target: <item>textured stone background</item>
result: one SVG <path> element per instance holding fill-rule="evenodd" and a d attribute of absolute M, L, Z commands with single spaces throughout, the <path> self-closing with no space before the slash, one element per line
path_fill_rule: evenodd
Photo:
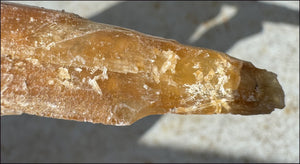
<path fill-rule="evenodd" d="M 85 2 L 81 1 L 73 2 L 20 2 L 19 3 L 31 4 L 48 8 L 64 10 L 68 12 L 72 12 L 95 21 L 126 27 L 142 32 L 154 35 L 177 40 L 181 43 L 220 50 L 238 58 L 250 61 L 259 68 L 264 68 L 278 74 L 278 78 L 284 89 L 286 96 L 286 109 L 278 110 L 269 115 L 243 116 L 224 115 L 196 116 L 167 115 L 161 116 L 149 116 L 128 127 L 118 127 L 45 118 L 27 115 L 1 117 L 1 162 L 299 162 L 299 2 L 294 1 L 290 2 L 118 2 L 114 1 L 106 2 Z"/>

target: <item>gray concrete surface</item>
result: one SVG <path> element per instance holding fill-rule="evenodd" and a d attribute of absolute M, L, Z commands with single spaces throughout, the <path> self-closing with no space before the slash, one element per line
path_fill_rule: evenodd
<path fill-rule="evenodd" d="M 284 89 L 286 96 L 286 106 L 284 110 L 277 110 L 269 115 L 242 116 L 230 115 L 215 115 L 205 116 L 201 115 L 185 116 L 177 115 L 149 116 L 128 127 L 118 127 L 95 124 L 45 118 L 27 115 L 1 117 L 1 162 L 299 162 L 299 2 L 295 1 L 287 2 L 118 2 L 114 1 L 106 2 L 85 2 L 81 1 L 55 2 L 20 2 L 19 3 L 31 4 L 48 8 L 64 10 L 78 14 L 94 21 L 116 25 L 133 29 L 149 34 L 177 40 L 184 44 L 210 48 L 225 52 L 235 57 L 250 61 L 259 68 L 263 68 L 277 73 L 278 78 Z"/>

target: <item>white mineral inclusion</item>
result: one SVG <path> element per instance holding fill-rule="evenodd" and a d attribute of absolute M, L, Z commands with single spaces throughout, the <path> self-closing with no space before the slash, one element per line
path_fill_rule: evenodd
<path fill-rule="evenodd" d="M 70 75 L 67 68 L 61 67 L 59 69 L 59 74 L 58 75 L 61 80 L 65 79 L 68 80 L 72 77 Z"/>
<path fill-rule="evenodd" d="M 92 79 L 89 78 L 88 80 L 88 84 L 91 85 L 94 90 L 100 95 L 102 95 L 102 91 L 98 84 L 96 80 L 97 80 L 101 77 L 100 76 L 96 76 Z"/>
<path fill-rule="evenodd" d="M 30 17 L 30 22 L 34 22 L 36 20 L 32 17 Z"/>
<path fill-rule="evenodd" d="M 85 59 L 80 56 L 78 54 L 77 57 L 76 55 L 72 61 L 78 61 L 82 63 L 83 64 L 85 64 L 87 62 L 84 60 Z"/>
<path fill-rule="evenodd" d="M 54 81 L 53 80 L 49 80 L 48 83 L 49 85 L 53 85 L 54 83 Z"/>
<path fill-rule="evenodd" d="M 177 63 L 177 59 L 180 59 L 180 57 L 172 51 L 170 50 L 166 51 L 161 52 L 163 53 L 163 54 L 167 59 L 163 64 L 160 71 L 161 73 L 165 73 L 168 69 L 169 70 L 172 72 L 173 75 L 175 72 L 175 68 Z"/>
<path fill-rule="evenodd" d="M 77 67 L 76 69 L 75 67 L 75 71 L 79 72 L 79 74 L 82 70 L 82 69 Z"/>
<path fill-rule="evenodd" d="M 108 77 L 107 73 L 107 69 L 104 65 L 102 74 L 101 79 L 104 80 L 106 79 L 107 81 Z"/>
<path fill-rule="evenodd" d="M 143 88 L 147 90 L 148 88 L 149 87 L 145 84 L 144 83 Z"/>

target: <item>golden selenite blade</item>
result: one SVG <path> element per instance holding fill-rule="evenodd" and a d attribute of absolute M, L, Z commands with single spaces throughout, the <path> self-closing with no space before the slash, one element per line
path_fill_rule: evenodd
<path fill-rule="evenodd" d="M 129 125 L 141 118 L 150 115 L 169 113 L 188 114 L 205 114 L 228 113 L 246 115 L 271 113 L 275 108 L 284 108 L 284 93 L 274 73 L 254 67 L 251 63 L 231 57 L 223 53 L 208 49 L 183 45 L 175 41 L 143 34 L 129 29 L 93 22 L 70 13 L 29 6 L 6 3 L 1 3 L 1 115 L 8 115 L 25 113 L 35 115 L 55 118 L 116 125 Z"/>

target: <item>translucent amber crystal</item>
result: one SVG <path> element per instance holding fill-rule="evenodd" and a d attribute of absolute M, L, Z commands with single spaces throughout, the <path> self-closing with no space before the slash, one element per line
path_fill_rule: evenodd
<path fill-rule="evenodd" d="M 275 108 L 284 108 L 284 93 L 274 73 L 261 69 L 255 68 L 251 63 L 234 58 L 217 51 L 183 45 L 175 41 L 146 35 L 135 31 L 114 26 L 92 22 L 73 14 L 40 8 L 6 3 L 1 3 L 1 115 L 18 114 L 24 113 L 47 117 L 116 125 L 128 125 L 145 116 L 156 114 L 172 113 L 185 114 L 204 114 L 227 113 L 246 115 L 271 113 Z"/>

